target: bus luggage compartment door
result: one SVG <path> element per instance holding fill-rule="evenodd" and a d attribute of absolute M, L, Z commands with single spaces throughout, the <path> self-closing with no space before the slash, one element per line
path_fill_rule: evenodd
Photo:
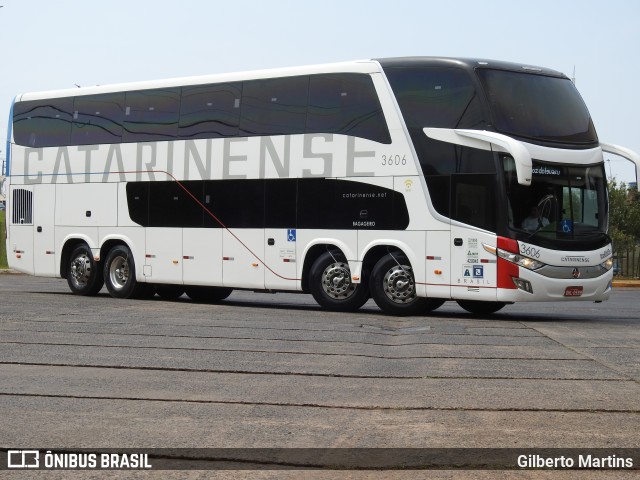
<path fill-rule="evenodd" d="M 265 229 L 266 242 L 265 251 L 265 288 L 277 290 L 277 289 L 296 290 L 296 229 L 292 228 L 290 229 Z"/>
<path fill-rule="evenodd" d="M 223 278 L 223 283 L 225 287 L 237 288 L 264 289 L 264 269 L 263 261 L 265 249 L 264 244 L 264 229 L 233 229 L 223 230 L 223 256 L 222 260 Z"/>
<path fill-rule="evenodd" d="M 34 209 L 33 213 L 34 231 L 34 274 L 40 276 L 56 276 L 56 253 L 59 257 L 59 252 L 55 252 L 55 233 L 54 222 L 56 190 L 56 184 L 41 184 L 34 186 Z"/>

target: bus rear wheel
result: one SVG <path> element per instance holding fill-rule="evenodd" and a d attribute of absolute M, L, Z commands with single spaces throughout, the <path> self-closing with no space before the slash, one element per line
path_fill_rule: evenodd
<path fill-rule="evenodd" d="M 434 310 L 435 310 L 441 306 L 445 303 L 445 299 L 431 298 L 427 298 L 426 301 L 425 309 L 423 313 L 428 313 Z"/>
<path fill-rule="evenodd" d="M 439 299 L 428 299 L 417 296 L 413 272 L 408 260 L 404 255 L 398 254 L 394 255 L 388 254 L 380 259 L 376 264 L 371 274 L 371 296 L 382 311 L 391 315 L 404 316 L 421 314 L 439 307 L 443 302 Z"/>
<path fill-rule="evenodd" d="M 144 287 L 144 284 L 139 284 L 136 280 L 135 264 L 132 253 L 128 247 L 124 245 L 115 245 L 109 252 L 105 260 L 103 274 L 104 278 L 104 282 L 111 296 L 115 298 L 133 298 L 137 297 Z"/>
<path fill-rule="evenodd" d="M 103 288 L 104 281 L 97 263 L 94 258 L 90 248 L 87 244 L 83 244 L 76 247 L 71 254 L 66 277 L 69 287 L 73 294 L 87 296 L 94 296 Z"/>
<path fill-rule="evenodd" d="M 183 285 L 161 284 L 156 284 L 155 287 L 155 293 L 164 300 L 172 301 L 176 300 L 182 296 L 185 291 Z"/>
<path fill-rule="evenodd" d="M 368 300 L 369 294 L 366 284 L 362 283 L 357 284 L 352 282 L 350 269 L 348 263 L 341 253 L 324 252 L 313 264 L 310 271 L 310 289 L 314 298 L 319 305 L 327 310 L 348 312 L 357 310 Z M 366 277 L 363 271 L 362 277 Z"/>
<path fill-rule="evenodd" d="M 196 302 L 206 303 L 207 302 L 215 303 L 225 299 L 234 291 L 230 288 L 220 287 L 192 286 L 185 287 L 185 292 L 190 299 Z"/>
<path fill-rule="evenodd" d="M 477 315 L 486 315 L 494 313 L 498 311 L 504 307 L 507 303 L 499 302 L 486 301 L 468 300 L 458 300 L 457 303 L 465 310 L 470 313 Z"/>

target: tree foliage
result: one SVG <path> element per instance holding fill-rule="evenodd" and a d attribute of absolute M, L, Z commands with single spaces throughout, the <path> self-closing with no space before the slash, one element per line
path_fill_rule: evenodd
<path fill-rule="evenodd" d="M 640 243 L 640 198 L 637 189 L 631 189 L 624 183 L 618 183 L 614 178 L 609 184 L 609 234 L 613 240 L 614 252 L 622 252 L 635 247 Z"/>

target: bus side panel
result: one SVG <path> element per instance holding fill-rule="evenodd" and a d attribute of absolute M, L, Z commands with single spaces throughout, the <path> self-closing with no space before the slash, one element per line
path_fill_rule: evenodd
<path fill-rule="evenodd" d="M 155 283 L 178 284 L 183 284 L 183 259 L 182 228 L 169 228 L 151 227 L 145 229 L 146 233 L 146 239 L 144 255 L 144 271 L 147 282 Z"/>
<path fill-rule="evenodd" d="M 55 197 L 56 204 L 56 226 L 97 227 L 116 226 L 118 222 L 117 195 L 118 187 L 117 183 L 83 183 L 79 184 L 58 184 Z M 51 200 L 55 196 L 51 195 Z"/>
<path fill-rule="evenodd" d="M 497 295 L 497 269 L 496 256 L 488 252 L 483 248 L 483 244 L 496 247 L 496 235 L 470 228 L 456 225 L 451 226 L 451 236 L 452 240 L 450 244 L 451 252 L 451 291 L 453 299 L 460 299 L 486 301 L 496 301 Z"/>
<path fill-rule="evenodd" d="M 54 221 L 55 211 L 56 185 L 52 184 L 40 184 L 34 186 L 34 274 L 38 276 L 58 276 L 59 272 L 56 265 L 55 237 Z"/>
<path fill-rule="evenodd" d="M 185 228 L 183 231 L 183 281 L 185 285 L 218 286 L 222 286 L 222 229 L 218 228 Z"/>
<path fill-rule="evenodd" d="M 224 287 L 259 289 L 264 289 L 265 283 L 264 266 L 262 262 L 264 258 L 264 229 L 248 229 L 235 228 L 223 230 L 223 256 L 222 260 L 223 282 Z"/>
<path fill-rule="evenodd" d="M 448 229 L 443 231 L 430 231 L 426 232 L 426 296 L 430 298 L 443 298 L 447 299 L 451 297 L 451 264 L 450 251 L 451 235 Z"/>

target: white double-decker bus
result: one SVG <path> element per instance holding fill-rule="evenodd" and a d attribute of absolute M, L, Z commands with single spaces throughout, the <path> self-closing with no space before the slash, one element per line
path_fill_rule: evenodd
<path fill-rule="evenodd" d="M 638 155 L 626 149 L 600 143 L 585 105 L 571 81 L 560 72 L 496 61 L 418 57 L 386 59 L 34 93 L 18 95 L 12 106 L 7 153 L 7 249 L 10 267 L 33 275 L 65 278 L 74 294 L 95 295 L 105 286 L 114 298 L 187 295 L 196 301 L 221 301 L 234 289 L 308 292 L 327 310 L 355 311 L 371 297 L 384 312 L 400 316 L 425 313 L 452 299 L 472 313 L 493 313 L 509 302 L 564 300 L 605 301 L 611 293 L 612 244 L 607 234 L 608 204 L 602 151 L 614 152 L 640 164 Z"/>

